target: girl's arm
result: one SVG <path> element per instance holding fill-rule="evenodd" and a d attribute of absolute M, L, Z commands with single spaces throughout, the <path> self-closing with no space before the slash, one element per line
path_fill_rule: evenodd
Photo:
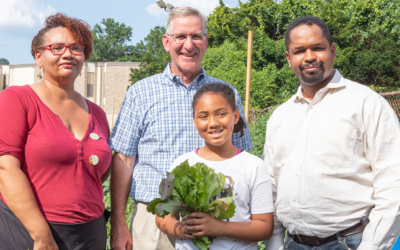
<path fill-rule="evenodd" d="M 176 213 L 174 218 L 169 214 L 164 217 L 164 219 L 161 217 L 156 216 L 156 224 L 159 229 L 164 233 L 170 236 L 178 238 L 196 239 L 198 237 L 195 237 L 191 235 L 184 232 L 184 230 L 183 223 L 178 220 L 177 218 L 179 218 L 179 213 Z"/>
<path fill-rule="evenodd" d="M 252 242 L 256 242 L 264 240 L 268 240 L 271 236 L 273 231 L 273 213 L 259 214 L 252 214 L 252 220 L 248 222 L 228 222 L 217 219 L 205 213 L 200 213 L 196 212 L 188 215 L 182 222 L 183 229 L 182 230 L 184 234 L 190 235 L 196 238 L 203 236 L 223 236 L 244 241 Z"/>

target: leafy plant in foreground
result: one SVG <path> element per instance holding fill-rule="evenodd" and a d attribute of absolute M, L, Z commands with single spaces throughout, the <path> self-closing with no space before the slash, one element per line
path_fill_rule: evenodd
<path fill-rule="evenodd" d="M 210 204 L 210 199 L 214 197 L 220 193 L 225 183 L 225 176 L 221 173 L 216 174 L 213 169 L 202 163 L 198 163 L 190 167 L 187 160 L 174 169 L 171 173 L 167 172 L 167 177 L 162 180 L 159 187 L 159 193 L 161 197 L 150 201 L 146 211 L 163 218 L 170 213 L 173 218 L 177 211 L 184 219 L 189 213 L 196 212 L 201 212 L 209 214 L 215 218 L 226 219 L 233 217 L 235 210 L 235 205 L 233 201 L 233 197 L 229 197 L 213 200 Z M 211 243 L 209 237 L 204 236 L 191 241 L 201 250 L 207 250 Z"/>

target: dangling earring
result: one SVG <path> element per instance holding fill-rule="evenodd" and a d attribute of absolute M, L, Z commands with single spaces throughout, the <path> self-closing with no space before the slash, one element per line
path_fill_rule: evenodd
<path fill-rule="evenodd" d="M 39 69 L 39 74 L 36 76 L 40 79 L 42 79 L 41 68 L 40 66 Z"/>

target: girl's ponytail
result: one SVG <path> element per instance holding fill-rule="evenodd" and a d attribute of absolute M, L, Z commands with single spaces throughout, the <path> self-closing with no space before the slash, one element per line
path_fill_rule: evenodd
<path fill-rule="evenodd" d="M 238 121 L 234 126 L 233 132 L 236 133 L 240 132 L 240 137 L 242 137 L 244 133 L 244 128 L 246 128 L 246 123 L 245 123 L 243 118 L 240 116 L 239 115 L 239 119 Z"/>

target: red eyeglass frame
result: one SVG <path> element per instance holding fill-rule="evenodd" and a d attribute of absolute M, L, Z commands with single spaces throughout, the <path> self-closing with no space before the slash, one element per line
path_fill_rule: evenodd
<path fill-rule="evenodd" d="M 52 51 L 51 47 L 54 46 L 59 46 L 62 44 L 50 44 L 52 45 L 47 45 L 42 47 L 43 50 L 46 50 L 48 47 L 50 51 L 53 55 L 64 55 L 68 48 L 69 49 L 72 55 L 83 55 L 84 53 L 84 52 L 80 54 L 74 54 L 71 49 L 71 46 L 63 45 L 61 45 L 65 47 L 65 50 L 63 54 L 54 54 Z M 83 45 L 79 45 L 83 47 L 83 52 L 85 47 L 84 45 Z M 76 45 L 71 45 L 74 46 Z"/>

